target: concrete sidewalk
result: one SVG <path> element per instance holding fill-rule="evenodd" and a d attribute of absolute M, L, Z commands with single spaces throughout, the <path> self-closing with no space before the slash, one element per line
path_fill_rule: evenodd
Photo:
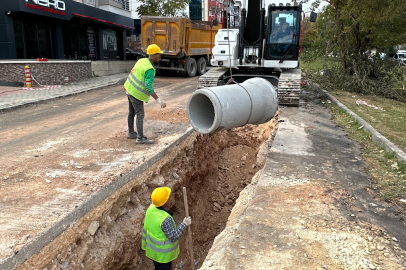
<path fill-rule="evenodd" d="M 93 77 L 83 81 L 56 88 L 36 90 L 27 90 L 23 91 L 22 88 L 15 88 L 12 94 L 0 95 L 0 110 L 10 109 L 18 107 L 24 105 L 47 100 L 61 97 L 75 94 L 96 89 L 113 85 L 123 82 L 127 77 L 129 73 L 119 73 L 119 74 L 97 77 Z"/>
<path fill-rule="evenodd" d="M 300 107 L 282 107 L 280 123 L 273 142 L 269 142 L 266 163 L 261 173 L 253 177 L 253 182 L 242 191 L 231 213 L 225 229 L 216 238 L 200 270 L 266 269 L 271 270 L 289 269 L 372 270 L 395 270 L 406 269 L 405 235 L 406 225 L 394 212 L 390 205 L 385 202 L 375 200 L 368 190 L 370 176 L 366 172 L 366 165 L 360 156 L 360 145 L 349 139 L 344 131 L 336 126 L 328 109 L 322 105 L 323 96 L 313 96 L 307 92 L 307 97 Z"/>

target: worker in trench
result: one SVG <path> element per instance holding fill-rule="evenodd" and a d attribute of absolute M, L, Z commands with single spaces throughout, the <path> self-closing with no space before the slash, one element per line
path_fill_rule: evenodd
<path fill-rule="evenodd" d="M 161 108 L 166 108 L 166 103 L 158 97 L 153 88 L 153 83 L 155 75 L 155 70 L 153 65 L 160 62 L 162 51 L 156 44 L 150 44 L 147 49 L 148 58 L 143 58 L 137 61 L 130 73 L 122 89 L 126 92 L 129 104 L 128 123 L 128 130 L 127 139 L 136 139 L 136 143 L 145 144 L 151 144 L 154 142 L 146 138 L 143 131 L 143 122 L 145 114 L 144 111 L 144 102 L 148 102 L 151 96 L 160 104 Z M 137 132 L 134 131 L 134 119 L 136 115 L 136 124 Z"/>
<path fill-rule="evenodd" d="M 171 192 L 171 189 L 167 187 L 159 187 L 154 190 L 151 195 L 152 204 L 149 207 L 146 212 L 143 231 L 141 248 L 146 251 L 146 256 L 152 260 L 155 266 L 155 270 L 172 270 L 172 261 L 178 257 L 180 250 L 178 240 L 187 226 L 191 225 L 191 217 L 185 217 L 182 223 L 177 228 L 172 213 L 167 210 L 174 206 L 175 202 L 174 196 L 170 196 Z"/>

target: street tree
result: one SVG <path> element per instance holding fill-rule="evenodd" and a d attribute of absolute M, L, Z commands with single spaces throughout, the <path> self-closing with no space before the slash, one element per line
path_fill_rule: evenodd
<path fill-rule="evenodd" d="M 366 52 L 373 50 L 381 52 L 387 49 L 406 42 L 406 30 L 405 26 L 406 16 L 406 0 L 318 0 L 313 4 L 315 9 L 322 1 L 330 3 L 318 19 L 318 26 L 321 36 L 320 41 L 327 50 L 339 52 L 342 64 L 344 69 L 348 70 L 351 58 L 364 56 Z"/>
<path fill-rule="evenodd" d="M 170 0 L 138 0 L 141 4 L 136 10 L 140 16 L 157 16 L 172 17 L 176 16 L 181 17 L 187 17 L 186 8 L 190 0 L 180 0 L 176 1 Z"/>
<path fill-rule="evenodd" d="M 335 72 L 331 79 L 340 89 L 368 94 L 380 95 L 406 101 L 406 93 L 403 89 L 405 82 L 405 70 L 393 61 L 379 61 L 379 53 L 392 50 L 397 46 L 406 43 L 406 31 L 405 27 L 406 15 L 406 0 L 318 0 L 313 4 L 313 8 L 317 8 L 322 1 L 328 3 L 324 11 L 319 14 L 317 21 L 319 48 L 324 48 L 323 54 L 332 53 L 338 56 L 339 62 L 331 61 Z M 371 51 L 376 51 L 375 56 Z"/>

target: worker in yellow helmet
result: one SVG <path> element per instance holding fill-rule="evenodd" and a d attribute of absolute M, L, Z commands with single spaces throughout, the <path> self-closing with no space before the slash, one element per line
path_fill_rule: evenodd
<path fill-rule="evenodd" d="M 152 260 L 155 266 L 155 270 L 172 270 L 172 261 L 178 257 L 179 249 L 178 239 L 182 234 L 185 228 L 191 224 L 191 217 L 185 217 L 182 223 L 177 228 L 172 213 L 167 210 L 174 206 L 175 201 L 173 196 L 170 198 L 171 189 L 167 187 L 159 187 L 154 190 L 151 195 L 152 203 L 149 207 L 146 212 L 142 237 L 142 243 L 141 248 L 146 251 L 146 256 Z"/>
<path fill-rule="evenodd" d="M 158 97 L 153 88 L 153 83 L 155 75 L 155 70 L 153 65 L 160 62 L 162 51 L 156 44 L 150 44 L 147 49 L 148 58 L 143 58 L 137 61 L 130 73 L 122 89 L 126 92 L 129 102 L 128 125 L 128 130 L 127 139 L 136 139 L 136 143 L 147 144 L 153 143 L 153 141 L 146 138 L 143 132 L 144 106 L 144 102 L 148 102 L 151 96 L 160 104 L 161 108 L 166 108 L 166 103 Z M 136 114 L 136 124 L 137 132 L 134 131 L 134 120 Z"/>

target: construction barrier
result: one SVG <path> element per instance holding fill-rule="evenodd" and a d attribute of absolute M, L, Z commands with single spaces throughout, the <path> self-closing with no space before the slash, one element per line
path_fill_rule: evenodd
<path fill-rule="evenodd" d="M 31 88 L 32 87 L 31 76 L 30 69 L 28 65 L 25 66 L 25 70 L 26 86 L 27 88 Z"/>

